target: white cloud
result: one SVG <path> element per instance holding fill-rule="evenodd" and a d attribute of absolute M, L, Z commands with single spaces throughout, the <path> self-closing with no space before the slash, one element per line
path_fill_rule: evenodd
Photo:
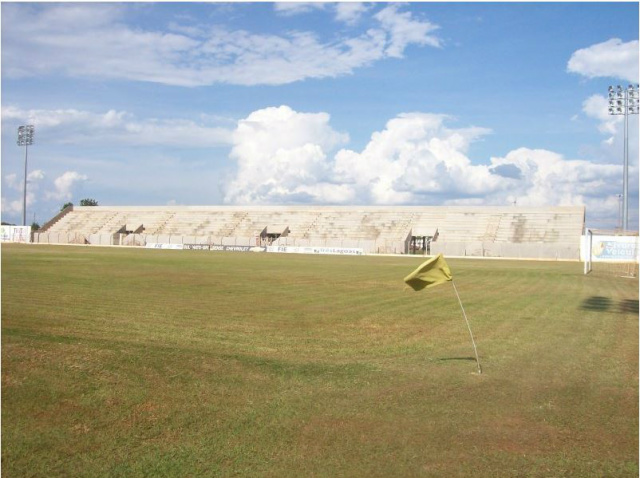
<path fill-rule="evenodd" d="M 626 42 L 616 38 L 575 51 L 569 60 L 567 68 L 569 72 L 577 73 L 590 78 L 603 77 L 616 78 L 632 82 L 638 82 L 639 72 L 638 51 L 639 45 L 638 40 Z"/>
<path fill-rule="evenodd" d="M 5 175 L 4 179 L 7 187 L 13 190 L 19 191 L 23 191 L 24 185 L 24 175 L 19 179 L 17 173 L 12 173 Z M 27 182 L 29 187 L 33 187 L 37 188 L 38 182 L 46 177 L 43 170 L 37 169 L 27 174 Z"/>
<path fill-rule="evenodd" d="M 379 204 L 409 204 L 422 202 L 426 196 L 441 203 L 447 196 L 459 194 L 466 195 L 475 192 L 487 192 L 498 186 L 499 180 L 489 173 L 487 166 L 473 166 L 465 154 L 470 143 L 475 139 L 490 132 L 482 128 L 473 128 L 454 130 L 444 127 L 445 116 L 420 113 L 400 114 L 387 123 L 385 130 L 373 134 L 367 146 L 359 153 L 349 150 L 341 150 L 335 157 L 335 171 L 339 179 L 353 185 L 361 202 Z"/>
<path fill-rule="evenodd" d="M 491 131 L 484 128 L 474 127 L 453 129 L 446 126 L 447 116 L 421 113 L 406 113 L 390 120 L 384 130 L 374 133 L 365 148 L 359 152 L 343 148 L 331 157 L 331 150 L 347 138 L 331 128 L 328 115 L 324 113 L 299 113 L 286 106 L 256 111 L 240 122 L 234 136 L 235 145 L 230 157 L 238 162 L 237 174 L 227 186 L 225 202 L 241 204 L 297 203 L 354 204 L 419 204 L 442 205 L 450 204 L 507 205 L 514 203 L 525 206 L 587 205 L 591 218 L 610 218 L 616 206 L 622 167 L 611 164 L 597 164 L 579 159 L 568 159 L 552 151 L 523 148 L 513 150 L 503 157 L 492 157 L 489 164 L 473 164 L 467 155 L 471 144 Z"/>
<path fill-rule="evenodd" d="M 317 10 L 321 10 L 325 9 L 328 4 L 320 2 L 278 2 L 274 4 L 275 11 L 284 16 L 291 16 L 308 13 Z"/>
<path fill-rule="evenodd" d="M 441 43 L 440 39 L 430 34 L 439 28 L 438 26 L 426 21 L 415 20 L 410 12 L 399 13 L 400 4 L 391 4 L 376 14 L 375 17 L 381 24 L 384 29 L 390 34 L 390 40 L 387 45 L 385 52 L 389 57 L 401 58 L 406 47 L 411 44 L 422 45 L 429 45 L 433 47 L 440 47 Z"/>
<path fill-rule="evenodd" d="M 592 164 L 587 167 L 592 171 L 598 169 L 600 180 L 578 182 L 575 189 L 579 189 L 580 185 L 588 184 L 584 192 L 591 191 L 592 197 L 585 198 L 589 217 L 600 217 L 612 227 L 611 218 L 617 216 L 618 193 L 622 192 L 622 158 L 624 147 L 623 117 L 608 115 L 608 98 L 601 95 L 592 95 L 583 102 L 582 110 L 586 117 L 597 120 L 597 129 L 606 137 L 594 152 L 600 161 L 611 163 L 607 165 Z M 575 51 L 568 63 L 568 71 L 580 74 L 588 78 L 605 77 L 637 83 L 639 75 L 638 48 L 639 44 L 637 40 L 626 43 L 616 38 Z M 637 197 L 638 185 L 638 119 L 636 115 L 629 117 L 629 154 L 629 190 L 631 198 Z"/>
<path fill-rule="evenodd" d="M 346 24 L 350 26 L 357 24 L 364 14 L 372 7 L 363 3 L 347 1 L 333 3 L 315 2 L 278 2 L 274 4 L 274 8 L 277 13 L 283 16 L 292 16 L 311 13 L 315 11 L 331 9 L 335 11 L 335 20 Z"/>
<path fill-rule="evenodd" d="M 20 199 L 12 200 L 2 196 L 1 203 L 1 212 L 7 214 L 13 215 L 22 214 L 24 205 L 22 196 Z M 36 201 L 35 196 L 33 192 L 27 191 L 26 199 L 27 207 L 28 208 L 34 205 Z"/>
<path fill-rule="evenodd" d="M 27 181 L 30 182 L 35 182 L 44 179 L 45 175 L 44 171 L 38 169 L 28 173 L 27 177 Z"/>
<path fill-rule="evenodd" d="M 47 199 L 66 200 L 70 200 L 78 185 L 88 180 L 88 176 L 79 173 L 75 171 L 67 171 L 54 180 L 54 190 L 46 193 L 45 196 Z"/>
<path fill-rule="evenodd" d="M 10 188 L 16 190 L 21 190 L 22 188 L 22 181 L 17 180 L 17 174 L 15 173 L 10 173 L 12 174 L 7 174 L 4 179 L 5 179 L 5 184 Z"/>
<path fill-rule="evenodd" d="M 602 141 L 599 155 L 603 161 L 616 162 L 620 162 L 624 148 L 624 117 L 621 115 L 609 115 L 608 110 L 608 98 L 600 95 L 592 95 L 583 102 L 583 112 L 588 118 L 592 118 L 598 121 L 597 129 L 607 137 Z M 632 115 L 628 118 L 629 122 L 629 139 L 628 143 L 629 149 L 629 161 L 632 168 L 638 168 L 638 115 Z M 636 180 L 637 174 L 631 176 L 632 182 Z"/>
<path fill-rule="evenodd" d="M 492 202 L 507 202 L 517 201 L 518 205 L 526 206 L 573 205 L 587 205 L 591 208 L 597 205 L 601 198 L 612 194 L 616 191 L 621 171 L 619 166 L 607 164 L 598 164 L 583 160 L 569 160 L 557 153 L 546 150 L 537 150 L 526 148 L 520 148 L 510 152 L 503 158 L 491 158 L 492 169 L 509 165 L 520 170 L 520 179 L 505 182 L 506 189 L 502 190 L 487 199 Z"/>
<path fill-rule="evenodd" d="M 36 135 L 43 136 L 51 142 L 66 143 L 114 143 L 140 145 L 154 145 L 196 147 L 210 147 L 231 144 L 231 132 L 230 128 L 209 125 L 205 117 L 198 123 L 191 120 L 179 119 L 138 119 L 133 115 L 124 111 L 110 110 L 104 113 L 97 113 L 72 109 L 44 110 L 24 110 L 12 106 L 2 107 L 2 122 L 27 121 L 36 126 Z"/>
<path fill-rule="evenodd" d="M 153 31 L 130 28 L 125 22 L 128 6 L 119 4 L 64 4 L 50 5 L 8 4 L 3 6 L 2 26 L 3 34 L 3 74 L 12 78 L 44 74 L 136 80 L 183 86 L 196 86 L 223 83 L 246 85 L 268 84 L 279 85 L 311 78 L 335 77 L 352 73 L 356 69 L 389 57 L 400 58 L 409 45 L 440 46 L 440 40 L 431 34 L 437 27 L 429 22 L 415 19 L 410 12 L 401 12 L 398 5 L 387 6 L 370 19 L 371 27 L 363 34 L 322 41 L 313 32 L 293 31 L 278 35 L 253 33 L 242 30 L 230 31 L 216 25 L 169 25 L 171 32 Z M 340 7 L 337 14 L 346 21 L 354 21 L 364 9 Z M 307 4 L 288 6 L 281 4 L 278 9 L 291 12 L 304 8 L 314 8 Z"/>
<path fill-rule="evenodd" d="M 583 102 L 583 111 L 587 117 L 593 118 L 599 121 L 598 129 L 601 133 L 611 135 L 616 135 L 619 129 L 619 125 L 624 121 L 622 116 L 609 115 L 608 110 L 608 99 L 601 95 L 592 95 Z"/>
<path fill-rule="evenodd" d="M 1 198 L 1 212 L 5 214 L 14 215 L 21 215 L 23 210 L 24 176 L 19 177 L 17 173 L 11 173 L 4 176 L 4 183 L 9 190 L 18 192 L 10 195 L 14 197 L 18 196 L 18 200 L 4 196 Z M 37 201 L 37 194 L 40 186 L 40 182 L 45 178 L 45 172 L 39 169 L 35 169 L 27 174 L 27 183 L 26 202 L 28 208 L 34 205 Z"/>
<path fill-rule="evenodd" d="M 371 8 L 363 3 L 355 2 L 339 2 L 335 4 L 336 12 L 335 19 L 348 25 L 354 25 L 359 22 L 364 13 L 365 13 Z"/>
<path fill-rule="evenodd" d="M 346 142 L 349 137 L 345 134 L 337 132 L 329 126 L 329 115 L 325 113 L 299 113 L 286 106 L 275 108 L 268 108 L 254 112 L 239 122 L 234 135 L 234 146 L 229 157 L 237 162 L 237 175 L 227 187 L 225 202 L 242 204 L 259 203 L 300 202 L 323 202 L 324 198 L 320 190 L 331 197 L 339 195 L 341 187 L 327 183 L 330 173 L 330 166 L 327 161 L 326 154 L 337 146 Z"/>

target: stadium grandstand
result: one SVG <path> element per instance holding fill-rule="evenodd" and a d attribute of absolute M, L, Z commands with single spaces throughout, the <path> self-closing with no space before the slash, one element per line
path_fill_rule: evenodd
<path fill-rule="evenodd" d="M 33 242 L 40 243 L 143 246 L 150 244 L 227 245 L 240 246 L 285 246 L 357 248 L 366 254 L 445 254 L 451 256 L 474 256 L 579 260 L 581 237 L 584 231 L 585 207 L 551 207 L 543 208 L 521 207 L 403 206 L 100 206 L 69 206 L 44 225 L 33 237 Z"/>

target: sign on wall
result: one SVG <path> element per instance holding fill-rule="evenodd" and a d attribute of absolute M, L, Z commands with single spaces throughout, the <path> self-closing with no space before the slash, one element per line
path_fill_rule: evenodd
<path fill-rule="evenodd" d="M 211 251 L 222 251 L 245 252 L 264 252 L 266 249 L 266 247 L 260 246 L 246 246 L 224 245 L 211 245 L 210 248 Z"/>
<path fill-rule="evenodd" d="M 183 248 L 183 244 L 178 244 L 158 243 L 146 243 L 145 247 L 148 248 L 159 249 L 163 249 L 168 250 L 166 249 L 175 250 L 182 250 Z"/>
<path fill-rule="evenodd" d="M 157 243 L 146 243 L 146 248 L 161 249 L 186 250 L 228 251 L 239 252 L 264 252 L 267 247 L 255 246 L 246 246 L 224 245 L 193 244 L 179 244 Z"/>
<path fill-rule="evenodd" d="M 598 258 L 602 260 L 617 260 L 632 261 L 636 259 L 638 250 L 637 243 L 623 242 L 604 240 L 594 240 L 593 249 L 592 251 L 594 258 Z"/>
<path fill-rule="evenodd" d="M 2 225 L 0 230 L 1 242 L 8 242 L 31 243 L 31 226 L 10 226 Z"/>
<path fill-rule="evenodd" d="M 210 250 L 210 245 L 208 244 L 184 244 L 183 250 Z"/>
<path fill-rule="evenodd" d="M 363 255 L 363 248 L 352 248 L 330 247 L 297 246 L 267 246 L 267 252 L 284 253 L 320 254 L 345 255 Z"/>
<path fill-rule="evenodd" d="M 637 262 L 640 254 L 640 250 L 638 246 L 638 236 L 601 236 L 593 235 L 592 239 L 591 256 L 591 260 L 595 262 L 614 261 Z M 582 256 L 584 261 L 584 251 L 589 249 L 586 243 L 588 236 L 583 236 Z"/>

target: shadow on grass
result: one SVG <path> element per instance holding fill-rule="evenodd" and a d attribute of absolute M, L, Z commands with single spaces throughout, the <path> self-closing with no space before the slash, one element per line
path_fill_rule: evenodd
<path fill-rule="evenodd" d="M 445 358 L 438 358 L 437 361 L 471 361 L 475 362 L 476 361 L 475 357 L 447 357 Z"/>
<path fill-rule="evenodd" d="M 618 306 L 619 312 L 623 313 L 627 313 L 638 314 L 639 312 L 639 301 L 637 300 L 627 299 L 620 302 Z"/>
<path fill-rule="evenodd" d="M 582 309 L 594 311 L 605 311 L 610 309 L 612 305 L 612 301 L 610 298 L 601 296 L 593 296 L 584 300 L 581 306 Z"/>
<path fill-rule="evenodd" d="M 639 314 L 639 301 L 632 299 L 626 299 L 616 302 L 607 297 L 597 296 L 593 296 L 584 300 L 580 309 L 594 311 L 615 311 L 622 313 Z"/>

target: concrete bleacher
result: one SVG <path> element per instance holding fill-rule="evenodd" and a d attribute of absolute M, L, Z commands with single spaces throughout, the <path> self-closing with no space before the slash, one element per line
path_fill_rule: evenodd
<path fill-rule="evenodd" d="M 91 207 L 75 207 L 57 216 L 43 227 L 37 237 L 38 242 L 69 242 L 99 244 L 120 244 L 143 245 L 148 242 L 219 244 L 241 241 L 257 245 L 271 244 L 346 247 L 361 247 L 368 253 L 406 253 L 412 236 L 431 236 L 431 253 L 442 252 L 451 255 L 470 255 L 577 259 L 584 226 L 585 207 L 558 207 L 536 208 L 513 207 L 391 206 L 356 206 L 352 207 L 324 206 L 210 206 L 125 207 L 95 206 Z"/>

